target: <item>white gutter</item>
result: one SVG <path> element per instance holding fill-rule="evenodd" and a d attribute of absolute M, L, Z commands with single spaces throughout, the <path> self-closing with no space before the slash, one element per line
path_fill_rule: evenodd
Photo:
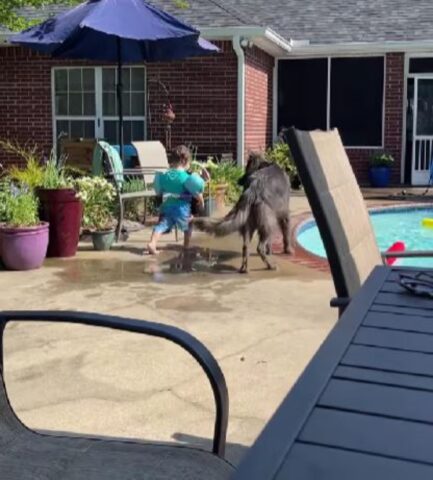
<path fill-rule="evenodd" d="M 422 41 L 396 41 L 370 42 L 337 43 L 331 44 L 310 44 L 307 42 L 301 42 L 291 41 L 292 50 L 286 57 L 300 56 L 299 57 L 311 56 L 347 54 L 365 54 L 380 53 L 405 52 L 409 53 L 414 52 L 433 52 L 433 40 L 424 40 Z"/>
<path fill-rule="evenodd" d="M 272 98 L 273 102 L 272 107 L 272 145 L 277 138 L 278 132 L 278 114 L 277 116 L 278 110 L 278 68 L 279 62 L 275 60 L 274 62 L 273 75 L 273 83 L 272 87 L 273 91 Z"/>
<path fill-rule="evenodd" d="M 245 146 L 245 58 L 244 51 L 241 45 L 241 37 L 237 35 L 232 39 L 233 48 L 237 56 L 238 62 L 237 74 L 238 78 L 237 87 L 237 162 L 239 166 L 244 166 Z"/>
<path fill-rule="evenodd" d="M 266 27 L 248 26 L 240 26 L 236 27 L 217 27 L 199 28 L 201 35 L 208 40 L 231 40 L 238 36 L 250 40 L 260 48 L 273 56 L 283 56 L 289 53 L 292 48 L 290 41 L 288 41 L 271 29 Z"/>

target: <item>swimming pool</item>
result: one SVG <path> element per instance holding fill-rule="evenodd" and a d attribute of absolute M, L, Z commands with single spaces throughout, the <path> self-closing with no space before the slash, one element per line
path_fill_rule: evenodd
<path fill-rule="evenodd" d="M 381 251 L 386 251 L 395 241 L 403 241 L 406 245 L 406 250 L 433 250 L 433 228 L 426 228 L 421 225 L 422 219 L 427 218 L 433 218 L 433 206 L 403 206 L 369 211 L 378 244 Z M 326 259 L 326 253 L 318 229 L 314 220 L 309 220 L 300 226 L 297 232 L 297 242 L 306 250 Z M 433 258 L 412 258 L 410 259 L 398 259 L 398 265 L 419 266 L 426 266 L 433 267 Z"/>

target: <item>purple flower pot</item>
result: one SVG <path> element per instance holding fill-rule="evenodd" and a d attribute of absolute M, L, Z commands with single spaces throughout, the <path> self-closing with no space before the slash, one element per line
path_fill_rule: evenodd
<path fill-rule="evenodd" d="M 7 269 L 12 270 L 29 270 L 39 268 L 42 264 L 46 256 L 48 244 L 49 228 L 49 224 L 45 222 L 37 226 L 33 227 L 10 227 L 3 225 L 0 229 L 0 237 L 2 260 Z"/>

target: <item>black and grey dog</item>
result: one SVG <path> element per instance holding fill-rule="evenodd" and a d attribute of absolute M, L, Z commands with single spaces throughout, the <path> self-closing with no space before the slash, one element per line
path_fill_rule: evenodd
<path fill-rule="evenodd" d="M 210 219 L 198 218 L 193 221 L 199 229 L 218 236 L 224 236 L 237 231 L 243 236 L 242 260 L 241 273 L 248 273 L 248 266 L 249 244 L 253 235 L 257 230 L 259 239 L 257 251 L 269 270 L 276 268 L 269 260 L 268 256 L 271 252 L 271 237 L 274 230 L 278 228 L 282 231 L 285 253 L 291 253 L 289 228 L 290 224 L 289 210 L 290 190 L 290 182 L 288 177 L 282 169 L 275 164 L 267 162 L 261 154 L 253 153 L 249 157 L 244 176 L 238 181 L 244 190 L 234 208 L 223 219 Z"/>

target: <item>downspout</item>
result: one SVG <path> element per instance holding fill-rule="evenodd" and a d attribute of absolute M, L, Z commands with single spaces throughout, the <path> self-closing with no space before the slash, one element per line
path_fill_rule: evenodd
<path fill-rule="evenodd" d="M 241 45 L 241 37 L 237 35 L 232 39 L 233 48 L 237 56 L 238 62 L 237 75 L 238 73 L 237 90 L 237 162 L 239 166 L 244 166 L 245 148 L 245 58 L 244 51 Z"/>

